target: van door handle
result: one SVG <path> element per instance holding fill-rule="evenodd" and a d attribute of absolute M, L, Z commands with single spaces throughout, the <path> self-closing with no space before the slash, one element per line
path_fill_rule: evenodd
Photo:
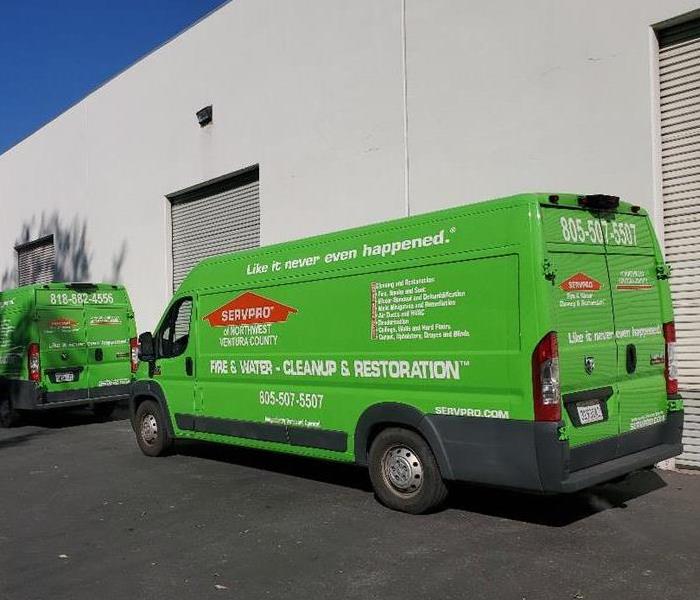
<path fill-rule="evenodd" d="M 188 376 L 192 376 L 193 374 L 193 361 L 191 357 L 187 357 L 185 360 L 185 367 L 186 375 Z"/>
<path fill-rule="evenodd" d="M 637 350 L 635 344 L 628 344 L 626 348 L 626 369 L 628 374 L 632 374 L 636 371 L 637 363 Z"/>
<path fill-rule="evenodd" d="M 103 360 L 103 351 L 101 348 L 97 348 L 95 351 L 95 360 L 98 361 L 98 362 Z"/>

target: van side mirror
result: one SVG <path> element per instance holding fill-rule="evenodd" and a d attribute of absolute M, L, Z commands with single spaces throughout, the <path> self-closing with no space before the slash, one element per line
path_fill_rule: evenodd
<path fill-rule="evenodd" d="M 150 362 L 156 360 L 155 352 L 155 348 L 153 336 L 151 332 L 145 332 L 140 334 L 138 338 L 139 346 L 139 360 L 145 362 Z"/>

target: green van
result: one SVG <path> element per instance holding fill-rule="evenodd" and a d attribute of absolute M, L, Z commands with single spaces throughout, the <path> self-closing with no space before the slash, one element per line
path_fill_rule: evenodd
<path fill-rule="evenodd" d="M 106 284 L 70 283 L 33 284 L 0 293 L 0 426 L 7 427 L 17 424 L 23 412 L 84 405 L 90 406 L 98 417 L 105 418 L 110 415 L 118 401 L 129 398 L 131 381 L 137 368 L 137 345 L 134 315 L 127 292 L 122 286 Z"/>
<path fill-rule="evenodd" d="M 379 500 L 393 508 L 418 514 L 438 506 L 447 495 L 445 481 L 454 480 L 546 493 L 571 492 L 645 468 L 681 453 L 683 408 L 677 385 L 673 315 L 666 267 L 646 211 L 608 195 L 525 194 L 209 259 L 196 266 L 176 292 L 154 334 L 140 335 L 141 364 L 129 404 L 139 448 L 149 456 L 164 454 L 178 438 L 218 442 L 366 465 Z"/>

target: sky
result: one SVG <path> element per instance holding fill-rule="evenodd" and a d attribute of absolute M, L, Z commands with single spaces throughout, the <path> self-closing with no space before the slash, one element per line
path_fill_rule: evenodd
<path fill-rule="evenodd" d="M 81 99 L 96 87 L 221 4 L 225 0 L 0 0 L 0 154 Z"/>

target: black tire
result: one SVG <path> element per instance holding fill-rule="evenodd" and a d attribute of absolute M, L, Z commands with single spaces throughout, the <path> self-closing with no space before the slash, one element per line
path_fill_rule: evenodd
<path fill-rule="evenodd" d="M 93 404 L 92 411 L 96 418 L 100 420 L 106 420 L 110 418 L 117 406 L 117 402 L 102 402 L 94 405 Z"/>
<path fill-rule="evenodd" d="M 0 398 L 0 428 L 8 428 L 17 426 L 21 420 L 21 416 L 19 412 L 12 408 L 12 404 L 9 398 Z"/>
<path fill-rule="evenodd" d="M 448 491 L 442 477 L 435 457 L 426 441 L 418 434 L 410 430 L 398 428 L 387 428 L 379 433 L 372 443 L 369 453 L 369 473 L 377 497 L 386 506 L 392 509 L 413 514 L 422 514 L 436 509 L 445 501 Z"/>
<path fill-rule="evenodd" d="M 145 400 L 137 408 L 134 418 L 134 426 L 137 442 L 141 450 L 145 455 L 153 457 L 162 456 L 168 454 L 172 446 L 172 439 L 168 432 L 164 416 L 158 403 L 151 400 Z"/>

